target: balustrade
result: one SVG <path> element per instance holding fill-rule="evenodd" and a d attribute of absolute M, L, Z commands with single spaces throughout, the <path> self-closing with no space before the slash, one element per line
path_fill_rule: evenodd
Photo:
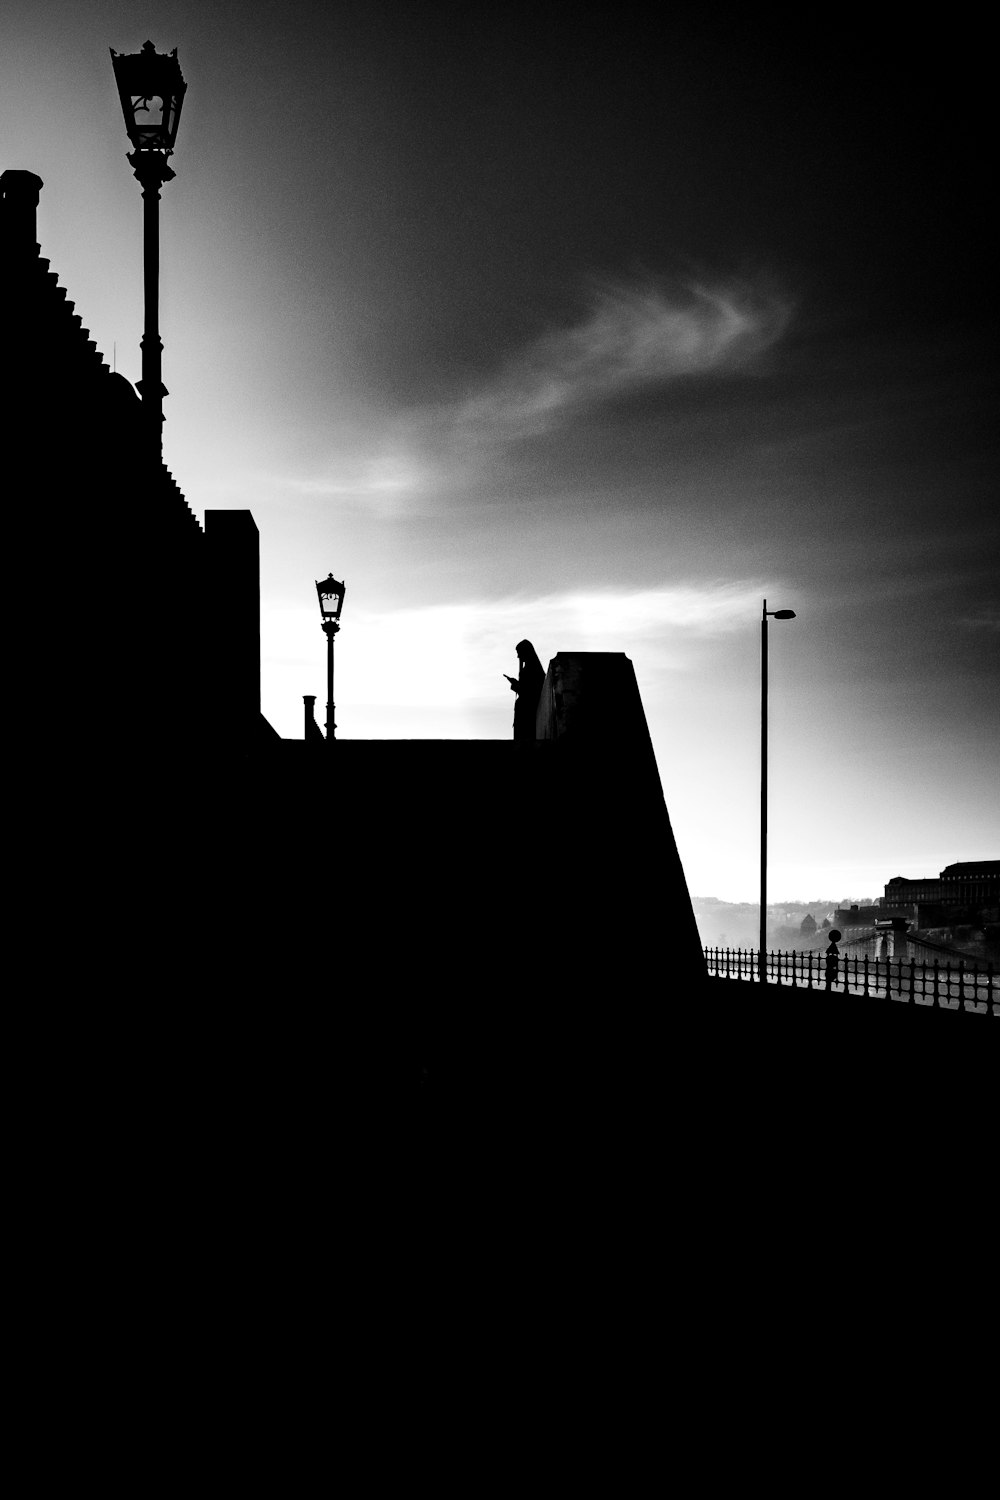
<path fill-rule="evenodd" d="M 866 954 L 841 953 L 831 960 L 821 949 L 799 952 L 769 951 L 765 957 L 767 982 L 812 990 L 854 994 L 870 1000 L 883 1000 L 1000 1017 L 1000 998 L 993 963 L 981 965 L 958 958 L 954 963 L 908 958 L 873 958 Z M 705 947 L 704 951 L 709 977 L 759 982 L 757 949 Z"/>

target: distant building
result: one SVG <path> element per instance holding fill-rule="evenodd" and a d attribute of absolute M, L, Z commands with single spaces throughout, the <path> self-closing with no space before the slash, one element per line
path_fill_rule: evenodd
<path fill-rule="evenodd" d="M 939 878 L 918 878 L 914 879 L 898 876 L 892 878 L 886 885 L 883 897 L 879 899 L 879 906 L 887 909 L 910 908 L 919 903 L 936 902 L 940 899 L 941 882 Z"/>
<path fill-rule="evenodd" d="M 943 904 L 980 905 L 996 905 L 1000 899 L 1000 860 L 957 863 L 945 867 L 940 876 Z"/>
<path fill-rule="evenodd" d="M 837 908 L 833 915 L 832 926 L 841 932 L 846 940 L 854 934 L 874 928 L 876 921 L 886 915 L 880 906 L 860 905 L 855 904 L 848 907 Z"/>
<path fill-rule="evenodd" d="M 880 901 L 881 915 L 891 912 L 917 919 L 917 908 L 949 909 L 953 912 L 964 910 L 974 913 L 986 912 L 1000 905 L 1000 860 L 956 863 L 945 867 L 937 878 L 930 877 L 911 879 L 900 876 L 893 877 L 886 885 L 884 894 Z"/>
<path fill-rule="evenodd" d="M 841 951 L 854 957 L 863 956 L 877 960 L 903 960 L 928 963 L 961 956 L 959 950 L 941 943 L 931 942 L 909 931 L 906 918 L 895 917 L 878 920 L 872 928 L 845 942 Z"/>

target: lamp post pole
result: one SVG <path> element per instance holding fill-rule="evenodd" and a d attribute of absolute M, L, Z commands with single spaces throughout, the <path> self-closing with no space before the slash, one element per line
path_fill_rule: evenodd
<path fill-rule="evenodd" d="M 163 397 L 169 393 L 162 382 L 162 344 L 158 327 L 159 225 L 160 188 L 176 175 L 159 153 L 151 151 L 135 151 L 127 157 L 142 188 L 143 206 L 144 288 L 144 329 L 141 341 L 142 375 L 137 387 L 158 451 L 162 451 Z"/>
<path fill-rule="evenodd" d="M 761 625 L 761 778 L 760 801 L 760 897 L 759 920 L 758 977 L 762 984 L 766 982 L 766 906 L 768 785 L 767 780 L 768 752 L 768 617 L 787 619 L 796 617 L 793 610 L 767 611 L 765 598 L 763 602 Z"/>
<path fill-rule="evenodd" d="M 334 743 L 336 730 L 334 696 L 334 638 L 340 627 L 336 621 L 325 620 L 322 627 L 327 638 L 327 694 L 326 717 L 326 737 L 329 744 Z"/>

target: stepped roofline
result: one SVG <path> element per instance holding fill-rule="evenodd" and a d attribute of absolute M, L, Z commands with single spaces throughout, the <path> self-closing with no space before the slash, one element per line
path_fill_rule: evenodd
<path fill-rule="evenodd" d="M 17 303 L 20 317 L 24 319 L 39 347 L 44 347 L 53 368 L 97 387 L 95 399 L 120 421 L 136 428 L 145 420 L 140 398 L 126 377 L 112 371 L 83 322 L 37 241 L 37 214 L 43 182 L 37 174 L 23 169 L 6 169 L 0 176 L 0 254 L 4 259 L 9 295 Z M 159 457 L 159 468 L 167 496 L 181 505 L 188 524 L 200 533 L 203 529 L 166 463 Z"/>

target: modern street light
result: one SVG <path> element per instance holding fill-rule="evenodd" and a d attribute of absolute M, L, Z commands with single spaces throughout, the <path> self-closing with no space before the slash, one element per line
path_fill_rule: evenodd
<path fill-rule="evenodd" d="M 346 592 L 344 582 L 335 580 L 331 572 L 326 580 L 316 581 L 316 585 L 322 620 L 322 628 L 327 638 L 327 680 L 328 684 L 326 730 L 327 742 L 331 744 L 335 741 L 334 672 L 334 639 L 340 628 L 339 622 Z"/>
<path fill-rule="evenodd" d="M 768 611 L 764 598 L 761 625 L 761 746 L 760 885 L 758 976 L 762 984 L 766 982 L 766 880 L 767 858 L 767 765 L 768 741 L 768 617 L 784 620 L 796 618 L 793 610 Z"/>
<path fill-rule="evenodd" d="M 162 447 L 163 397 L 168 393 L 162 382 L 161 360 L 162 348 L 158 327 L 158 278 L 159 264 L 158 209 L 161 187 L 176 175 L 166 162 L 173 152 L 186 85 L 178 63 L 176 49 L 169 55 L 157 54 L 153 43 L 147 40 L 138 54 L 118 54 L 110 48 L 126 129 L 134 150 L 126 157 L 142 187 L 144 209 L 144 330 L 142 340 L 142 378 L 137 384 L 159 453 Z"/>

